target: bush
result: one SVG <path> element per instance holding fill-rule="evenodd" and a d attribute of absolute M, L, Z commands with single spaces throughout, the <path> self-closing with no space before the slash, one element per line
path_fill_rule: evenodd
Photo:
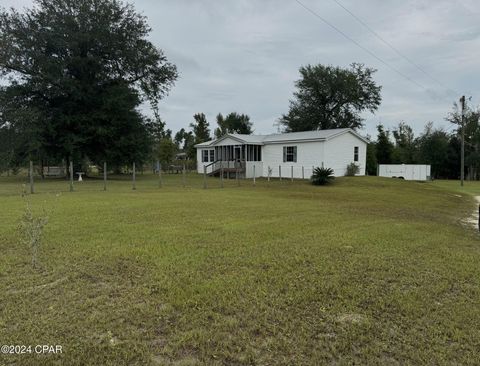
<path fill-rule="evenodd" d="M 315 168 L 311 177 L 311 180 L 312 184 L 317 185 L 325 185 L 331 183 L 334 179 L 333 172 L 334 174 L 333 169 L 329 168 Z"/>
<path fill-rule="evenodd" d="M 18 229 L 21 242 L 25 244 L 30 248 L 32 256 L 32 264 L 33 268 L 37 268 L 38 262 L 38 256 L 42 240 L 44 228 L 48 221 L 48 217 L 45 212 L 37 216 L 34 215 L 31 208 L 30 202 L 25 194 L 24 195 L 26 205 L 25 210 L 22 216 Z"/>
<path fill-rule="evenodd" d="M 352 162 L 347 167 L 346 171 L 345 176 L 354 176 L 360 172 L 360 170 L 358 166 L 356 164 Z"/>

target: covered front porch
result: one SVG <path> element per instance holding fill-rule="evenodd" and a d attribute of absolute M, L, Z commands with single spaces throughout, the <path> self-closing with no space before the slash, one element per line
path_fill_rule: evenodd
<path fill-rule="evenodd" d="M 214 146 L 214 153 L 215 161 L 242 161 L 246 162 L 251 161 L 261 161 L 261 145 L 245 144 L 239 144 L 235 145 Z"/>
<path fill-rule="evenodd" d="M 253 168 L 253 164 L 261 165 L 262 152 L 261 145 L 249 144 L 231 144 L 229 145 L 225 145 L 215 146 L 211 148 L 208 154 L 211 158 L 213 154 L 213 160 L 207 165 L 205 167 L 207 174 L 213 176 L 219 176 L 223 174 L 224 178 L 244 178 L 253 177 L 254 171 L 258 169 L 258 173 L 254 172 L 256 176 L 260 176 L 261 171 L 260 166 Z"/>

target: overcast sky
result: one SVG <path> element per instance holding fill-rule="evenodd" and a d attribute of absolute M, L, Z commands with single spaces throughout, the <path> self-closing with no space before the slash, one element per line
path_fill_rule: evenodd
<path fill-rule="evenodd" d="M 480 10 L 477 0 L 361 0 L 337 0 L 411 60 L 428 72 L 428 76 L 386 46 L 333 0 L 300 0 L 307 6 L 397 70 L 423 86 L 426 90 L 399 75 L 324 23 L 293 0 L 131 0 L 137 10 L 147 16 L 152 29 L 151 41 L 165 52 L 169 60 L 177 65 L 180 76 L 175 86 L 161 104 L 161 116 L 174 132 L 189 125 L 195 112 L 205 112 L 213 130 L 217 113 L 226 114 L 233 111 L 249 114 L 254 124 L 255 133 L 271 133 L 277 131 L 276 120 L 288 110 L 288 102 L 294 90 L 294 81 L 299 78 L 298 69 L 301 65 L 322 63 L 346 67 L 354 61 L 378 69 L 374 79 L 382 86 L 382 103 L 375 115 L 365 114 L 366 129 L 362 133 L 375 135 L 375 126 L 379 123 L 392 127 L 403 120 L 411 124 L 416 132 L 420 132 L 427 121 L 433 121 L 437 127 L 449 127 L 444 118 L 461 94 L 472 96 L 472 105 L 478 105 L 480 93 Z M 30 0 L 0 0 L 3 6 L 31 6 Z"/>

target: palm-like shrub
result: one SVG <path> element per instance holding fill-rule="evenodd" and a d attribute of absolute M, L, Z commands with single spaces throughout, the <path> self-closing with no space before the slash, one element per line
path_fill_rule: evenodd
<path fill-rule="evenodd" d="M 333 172 L 334 174 L 333 169 L 329 168 L 318 167 L 313 170 L 313 175 L 312 173 L 311 180 L 312 184 L 317 185 L 325 185 L 331 183 L 334 179 Z"/>

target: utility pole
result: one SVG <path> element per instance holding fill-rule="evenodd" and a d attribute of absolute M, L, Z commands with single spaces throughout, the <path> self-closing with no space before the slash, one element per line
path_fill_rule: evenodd
<path fill-rule="evenodd" d="M 464 120 L 465 100 L 465 96 L 460 97 L 461 111 L 461 185 L 463 188 L 464 184 L 464 158 L 465 150 L 464 152 L 465 146 L 464 148 L 465 142 L 465 125 Z"/>

